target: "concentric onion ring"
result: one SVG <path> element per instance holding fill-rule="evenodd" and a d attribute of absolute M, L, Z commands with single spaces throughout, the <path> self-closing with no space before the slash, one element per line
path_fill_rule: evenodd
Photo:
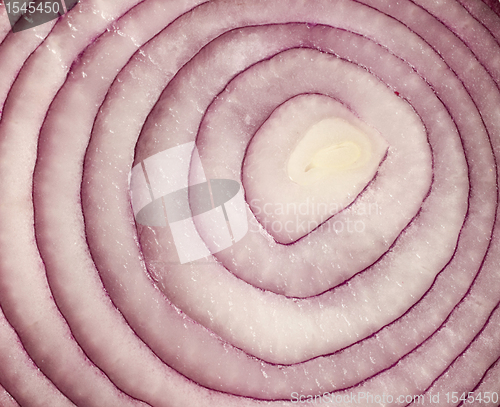
<path fill-rule="evenodd" d="M 217 406 L 293 405 L 305 394 L 352 405 L 351 394 L 392 395 L 393 399 L 366 401 L 363 405 L 409 405 L 411 397 L 452 394 L 499 392 L 499 321 L 498 162 L 500 125 L 500 18 L 487 4 L 478 0 L 397 2 L 340 0 L 306 3 L 292 0 L 283 2 L 212 0 L 99 2 L 83 0 L 60 20 L 18 33 L 9 33 L 6 15 L 1 16 L 0 215 L 0 401 L 1 405 L 156 406 L 212 405 Z M 278 244 L 259 222 L 252 199 L 265 200 L 251 182 L 264 183 L 266 172 L 258 168 L 266 153 L 256 146 L 262 128 L 284 104 L 319 96 L 338 101 L 387 140 L 390 147 L 375 176 L 346 210 L 334 214 L 293 244 Z M 130 203 L 129 176 L 132 167 L 154 153 L 195 140 L 208 178 L 237 179 L 245 186 L 251 230 L 243 240 L 205 260 L 180 265 L 169 229 L 136 225 Z M 356 215 L 366 226 L 362 234 L 335 234 L 330 226 Z M 364 218 L 358 208 L 376 202 L 381 211 Z M 445 405 L 498 405 L 478 399 L 471 403 L 448 400 Z"/>

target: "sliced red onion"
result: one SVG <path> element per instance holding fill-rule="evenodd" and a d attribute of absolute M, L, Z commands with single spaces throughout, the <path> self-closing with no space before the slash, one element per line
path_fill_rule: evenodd
<path fill-rule="evenodd" d="M 20 406 L 4 388 L 0 387 L 0 401 L 4 407 L 15 407 Z"/>
<path fill-rule="evenodd" d="M 0 405 L 132 405 L 171 406 L 193 404 L 221 406 L 292 405 L 309 399 L 349 406 L 355 393 L 361 405 L 407 405 L 439 396 L 441 405 L 497 405 L 497 401 L 474 398 L 473 403 L 447 399 L 455 392 L 482 396 L 499 392 L 498 283 L 497 187 L 500 122 L 500 21 L 496 3 L 462 0 L 403 2 L 322 0 L 313 6 L 297 2 L 181 1 L 103 2 L 82 0 L 72 11 L 57 21 L 18 33 L 9 33 L 6 16 L 0 24 L 0 180 L 0 308 Z M 145 226 L 135 221 L 130 199 L 131 169 L 155 154 L 195 140 L 206 178 L 240 181 L 245 191 L 249 231 L 244 238 L 202 260 L 180 263 L 172 227 Z M 279 202 L 297 208 L 305 198 L 317 207 L 323 203 L 338 204 L 330 213 L 276 213 Z M 210 246 L 214 231 L 194 218 L 200 239 Z M 294 219 L 311 224 L 285 233 L 272 228 Z M 338 232 L 333 225 L 362 222 L 363 230 Z M 327 134 L 326 122 L 350 133 L 343 138 Z M 337 192 L 325 192 L 332 179 L 347 186 Z M 291 143 L 285 131 L 300 130 Z M 372 203 L 378 209 L 373 213 L 361 212 Z"/>
<path fill-rule="evenodd" d="M 53 102 L 40 137 L 39 159 L 35 173 L 34 201 L 39 209 L 36 214 L 36 229 L 38 245 L 44 262 L 51 289 L 63 314 L 72 327 L 72 333 L 90 358 L 122 390 L 132 397 L 146 401 L 153 405 L 164 405 L 171 391 L 168 379 L 169 372 L 135 335 L 106 295 L 83 238 L 85 234 L 80 205 L 80 183 L 74 181 L 81 179 L 82 163 L 73 159 L 77 156 L 83 157 L 96 113 L 116 73 L 137 49 L 138 44 L 129 40 L 144 41 L 157 33 L 171 17 L 171 11 L 156 14 L 156 28 L 149 19 L 149 33 L 138 29 L 139 24 L 148 14 L 157 12 L 155 5 L 145 3 L 120 20 L 120 25 L 116 25 L 114 30 L 103 35 L 89 47 L 72 69 L 72 76 L 68 78 Z M 67 168 L 64 177 L 54 177 L 61 165 Z M 128 371 L 134 371 L 140 378 L 130 375 Z M 55 192 L 47 195 L 47 189 Z M 59 115 L 64 110 L 64 119 Z"/>
<path fill-rule="evenodd" d="M 42 406 L 48 404 L 56 406 L 74 406 L 54 385 L 47 377 L 43 375 L 26 352 L 21 343 L 19 338 L 6 320 L 2 312 L 0 315 L 0 329 L 1 335 L 0 350 L 0 354 L 2 370 L 2 384 L 10 389 L 11 393 L 21 405 Z M 0 402 L 2 406 L 19 405 L 13 401 L 10 395 L 0 396 Z"/>

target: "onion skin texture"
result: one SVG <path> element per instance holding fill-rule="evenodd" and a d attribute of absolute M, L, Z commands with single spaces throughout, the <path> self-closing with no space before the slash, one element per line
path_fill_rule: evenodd
<path fill-rule="evenodd" d="M 247 0 L 81 0 L 70 12 L 51 22 L 17 33 L 11 32 L 5 8 L 0 6 L 0 406 L 37 406 L 291 406 L 313 400 L 352 406 L 352 395 L 371 394 L 374 398 L 357 403 L 366 406 L 403 406 L 420 404 L 404 396 L 437 397 L 443 406 L 496 406 L 498 402 L 449 400 L 445 393 L 500 394 L 500 252 L 498 183 L 500 151 L 500 5 L 491 0 L 402 0 L 319 0 L 315 2 Z M 181 265 L 170 227 L 145 226 L 135 221 L 131 200 L 131 169 L 156 153 L 195 141 L 207 179 L 233 179 L 244 187 L 249 232 L 241 241 L 204 259 Z M 287 180 L 285 142 L 268 129 L 280 121 L 280 106 L 289 105 L 297 123 L 308 123 L 308 110 L 328 112 L 335 102 L 383 138 L 388 145 L 375 173 L 334 211 L 312 226 L 288 235 L 271 229 L 282 219 L 295 220 L 295 214 L 263 216 L 262 208 L 278 208 L 276 197 L 295 207 L 309 198 L 317 207 L 325 195 Z M 206 241 L 212 237 L 198 225 L 200 237 Z M 363 230 L 348 230 L 349 222 L 363 226 Z"/>

